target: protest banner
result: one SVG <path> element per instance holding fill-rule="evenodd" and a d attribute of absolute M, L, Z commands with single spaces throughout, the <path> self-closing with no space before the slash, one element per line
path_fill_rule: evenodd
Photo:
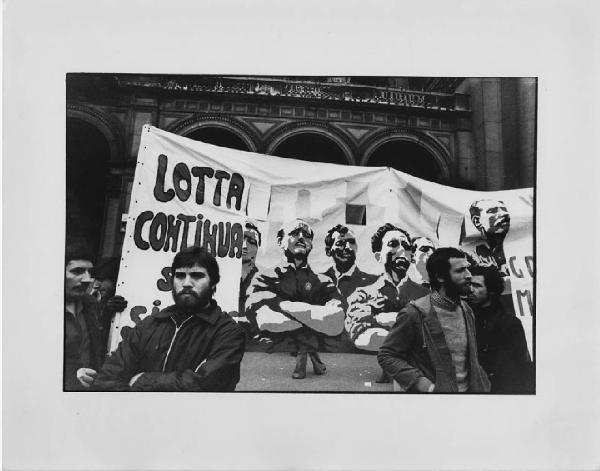
<path fill-rule="evenodd" d="M 259 228 L 262 241 L 255 262 L 260 273 L 286 263 L 277 241 L 277 233 L 283 222 L 298 218 L 305 220 L 314 232 L 313 247 L 307 260 L 315 273 L 323 273 L 333 264 L 325 249 L 325 238 L 329 230 L 339 223 L 350 227 L 355 235 L 358 248 L 356 265 L 365 272 L 380 275 L 381 267 L 371 249 L 371 237 L 381 225 L 389 222 L 403 228 L 413 237 L 426 236 L 437 246 L 456 246 L 471 252 L 479 263 L 496 265 L 506 273 L 514 310 L 524 324 L 530 351 L 532 346 L 533 244 L 533 189 L 486 192 L 467 191 L 436 184 L 384 167 L 359 167 L 295 160 L 223 148 L 178 136 L 150 126 L 144 126 L 138 157 L 129 211 L 117 291 L 129 301 L 129 308 L 115 317 L 112 325 L 109 349 L 115 349 L 123 335 L 145 316 L 172 303 L 170 277 L 170 267 L 174 254 L 183 247 L 197 245 L 208 247 L 217 257 L 222 275 L 215 297 L 223 310 L 235 315 L 238 309 L 244 221 L 249 220 Z M 508 216 L 486 217 L 475 214 L 483 204 Z M 505 228 L 502 237 L 489 241 L 489 225 L 499 224 Z"/>

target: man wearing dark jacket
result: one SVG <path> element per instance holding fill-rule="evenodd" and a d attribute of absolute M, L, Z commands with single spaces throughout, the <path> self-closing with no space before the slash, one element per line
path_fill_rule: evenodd
<path fill-rule="evenodd" d="M 495 266 L 476 266 L 471 269 L 472 277 L 472 292 L 469 299 L 475 313 L 475 322 L 477 334 L 478 352 L 480 363 L 489 376 L 491 383 L 491 393 L 533 393 L 532 380 L 532 367 L 522 324 L 517 317 L 506 312 L 499 299 L 504 289 L 504 282 L 501 274 Z"/>
<path fill-rule="evenodd" d="M 469 264 L 463 251 L 453 248 L 442 248 L 435 251 L 427 262 L 427 269 L 432 289 L 431 294 L 410 303 L 401 311 L 395 324 L 378 353 L 378 361 L 384 371 L 394 378 L 404 391 L 416 392 L 489 392 L 490 383 L 478 360 L 475 328 L 473 314 L 470 308 L 460 297 L 470 294 L 471 275 L 469 269 Z"/>
<path fill-rule="evenodd" d="M 325 249 L 326 255 L 332 258 L 333 264 L 323 274 L 331 279 L 346 303 L 355 290 L 372 284 L 378 279 L 377 275 L 367 273 L 361 270 L 356 264 L 357 243 L 355 234 L 346 226 L 338 224 L 328 231 L 325 238 Z M 352 352 L 356 351 L 348 333 L 345 329 L 337 336 L 324 338 L 324 349 L 335 353 Z"/>
<path fill-rule="evenodd" d="M 65 259 L 65 302 L 64 325 L 64 358 L 63 387 L 65 391 L 80 391 L 86 389 L 86 380 L 91 381 L 95 375 L 102 362 L 104 345 L 102 344 L 100 327 L 98 322 L 99 314 L 99 305 L 96 299 L 86 293 L 93 280 L 93 257 L 87 248 L 79 245 L 72 245 L 67 248 Z"/>
<path fill-rule="evenodd" d="M 172 266 L 173 280 L 173 297 L 176 304 L 145 318 L 118 347 L 105 363 L 94 382 L 94 388 L 99 390 L 140 391 L 233 391 L 240 378 L 240 363 L 244 354 L 245 334 L 232 318 L 223 312 L 212 298 L 220 278 L 217 260 L 203 248 L 190 247 L 184 249 L 175 256 Z"/>
<path fill-rule="evenodd" d="M 297 352 L 296 366 L 292 374 L 293 379 L 302 379 L 306 377 L 307 357 L 313 362 L 313 372 L 317 375 L 325 374 L 326 368 L 317 351 L 322 348 L 322 338 L 340 336 L 344 325 L 345 305 L 338 290 L 328 277 L 314 272 L 308 262 L 308 257 L 312 249 L 314 234 L 312 229 L 306 221 L 298 219 L 284 223 L 277 234 L 277 241 L 286 259 L 287 264 L 257 275 L 252 285 L 246 307 L 246 315 L 273 341 L 270 351 L 287 351 Z"/>

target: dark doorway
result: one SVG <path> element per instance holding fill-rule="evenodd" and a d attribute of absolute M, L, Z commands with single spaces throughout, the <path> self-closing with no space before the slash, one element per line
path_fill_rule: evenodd
<path fill-rule="evenodd" d="M 99 254 L 101 240 L 106 197 L 107 163 L 110 157 L 109 145 L 103 134 L 94 126 L 80 119 L 68 118 L 66 128 L 66 244 L 73 242 L 86 244 L 94 253 Z"/>
<path fill-rule="evenodd" d="M 331 139 L 319 134 L 307 132 L 292 136 L 286 139 L 277 146 L 272 153 L 272 155 L 314 162 L 320 162 L 340 164 L 349 164 L 342 149 Z"/>
<path fill-rule="evenodd" d="M 224 128 L 207 126 L 197 129 L 185 135 L 185 137 L 195 140 L 223 147 L 246 151 L 250 151 L 249 147 L 242 138 L 241 138 L 233 132 Z"/>
<path fill-rule="evenodd" d="M 434 182 L 439 182 L 441 177 L 441 171 L 434 157 L 423 147 L 412 142 L 401 140 L 393 140 L 382 145 L 373 152 L 367 163 L 368 166 L 386 166 L 414 176 L 420 178 Z"/>

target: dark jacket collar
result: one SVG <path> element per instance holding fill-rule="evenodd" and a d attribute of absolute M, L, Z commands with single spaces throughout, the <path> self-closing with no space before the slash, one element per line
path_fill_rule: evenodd
<path fill-rule="evenodd" d="M 208 308 L 194 314 L 194 316 L 212 325 L 216 324 L 222 312 L 220 308 L 217 304 L 215 300 L 212 300 Z M 177 308 L 176 305 L 171 305 L 160 311 L 151 315 L 157 319 L 165 319 L 171 317 L 171 315 L 177 312 Z"/>

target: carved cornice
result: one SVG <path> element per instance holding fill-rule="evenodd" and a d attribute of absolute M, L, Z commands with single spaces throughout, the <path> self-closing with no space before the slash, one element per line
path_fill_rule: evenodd
<path fill-rule="evenodd" d="M 277 97 L 350 103 L 361 103 L 393 107 L 428 109 L 447 111 L 453 111 L 455 107 L 453 94 L 434 92 L 426 92 L 401 88 L 372 86 L 344 83 L 335 83 L 304 80 L 300 81 L 274 78 L 258 78 L 215 76 L 185 77 L 181 76 L 168 78 L 154 77 L 130 77 L 116 76 L 117 86 L 160 90 L 193 94 L 197 93 L 217 95 L 241 95 L 261 97 Z"/>

